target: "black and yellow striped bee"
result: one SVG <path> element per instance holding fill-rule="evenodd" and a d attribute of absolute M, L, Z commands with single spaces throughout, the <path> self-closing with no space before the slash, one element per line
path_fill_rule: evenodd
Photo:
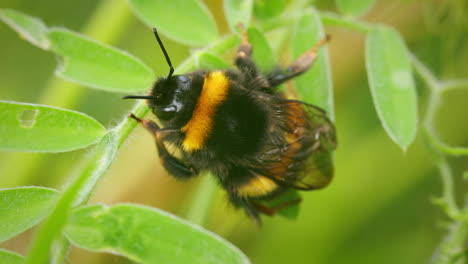
<path fill-rule="evenodd" d="M 300 57 L 287 69 L 261 73 L 251 58 L 252 48 L 244 29 L 240 25 L 242 41 L 235 56 L 236 69 L 222 70 L 198 70 L 181 75 L 173 75 L 174 70 L 169 57 L 155 29 L 155 36 L 170 68 L 168 76 L 157 80 L 148 96 L 127 96 L 123 98 L 145 99 L 152 112 L 158 117 L 163 127 L 150 120 L 141 119 L 132 114 L 129 116 L 143 125 L 154 137 L 162 165 L 170 174 L 179 179 L 187 179 L 198 175 L 200 171 L 208 170 L 216 177 L 221 187 L 227 191 L 230 200 L 235 206 L 243 208 L 250 217 L 260 224 L 260 213 L 271 215 L 290 204 L 271 207 L 266 206 L 262 202 L 274 199 L 292 189 L 311 190 L 325 187 L 331 181 L 333 173 L 332 151 L 336 146 L 335 127 L 321 108 L 300 101 L 289 99 L 276 89 L 279 85 L 303 73 L 310 68 L 317 56 L 316 50 L 328 40 L 321 41 Z M 180 151 L 179 158 L 168 151 L 166 144 L 175 145 Z"/>

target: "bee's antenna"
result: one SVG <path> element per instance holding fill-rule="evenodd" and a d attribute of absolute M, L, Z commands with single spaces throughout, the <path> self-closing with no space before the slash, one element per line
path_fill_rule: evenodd
<path fill-rule="evenodd" d="M 162 51 L 164 55 L 168 65 L 170 68 L 169 73 L 167 77 L 168 80 L 172 75 L 174 71 L 174 69 L 170 60 L 169 55 L 168 55 L 164 46 L 159 36 L 156 28 L 155 27 L 153 28 L 154 34 Z"/>
<path fill-rule="evenodd" d="M 126 96 L 121 99 L 156 99 L 152 96 Z"/>

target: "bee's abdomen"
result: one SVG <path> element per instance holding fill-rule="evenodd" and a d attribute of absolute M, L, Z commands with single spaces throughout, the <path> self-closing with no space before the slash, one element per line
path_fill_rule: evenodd
<path fill-rule="evenodd" d="M 278 191 L 280 187 L 275 181 L 267 177 L 258 174 L 245 167 L 234 166 L 229 169 L 228 176 L 222 183 L 229 192 L 231 196 L 234 196 L 240 198 L 260 198 L 269 196 L 274 193 Z"/>
<path fill-rule="evenodd" d="M 267 129 L 269 120 L 268 115 L 263 105 L 256 101 L 242 90 L 231 87 L 225 101 L 219 107 L 214 119 L 214 123 L 212 133 L 209 137 L 207 144 L 207 148 L 212 149 L 222 156 L 228 156 L 242 158 L 253 154 L 259 151 L 264 143 L 268 134 Z"/>

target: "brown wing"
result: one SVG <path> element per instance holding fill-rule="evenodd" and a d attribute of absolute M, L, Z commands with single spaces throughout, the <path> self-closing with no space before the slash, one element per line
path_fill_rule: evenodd
<path fill-rule="evenodd" d="M 279 184 L 297 189 L 308 190 L 323 188 L 331 181 L 333 174 L 333 167 L 332 152 L 336 147 L 336 137 L 334 125 L 327 117 L 325 111 L 315 106 L 298 101 L 283 99 L 276 104 L 278 108 L 275 111 L 276 125 L 271 137 L 260 159 L 263 162 L 253 169 L 257 173 L 263 175 L 275 180 Z"/>

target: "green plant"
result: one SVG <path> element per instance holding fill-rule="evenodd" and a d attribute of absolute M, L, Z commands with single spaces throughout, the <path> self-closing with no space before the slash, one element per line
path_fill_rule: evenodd
<path fill-rule="evenodd" d="M 43 221 L 24 261 L 28 263 L 64 263 L 70 244 L 93 251 L 112 251 L 142 263 L 164 262 L 233 263 L 248 263 L 248 259 L 236 248 L 212 233 L 157 209 L 130 204 L 108 205 L 86 205 L 97 184 L 116 157 L 117 152 L 135 127 L 135 122 L 125 117 L 116 125 L 107 129 L 88 115 L 46 105 L 61 105 L 70 109 L 80 97 L 80 89 L 57 90 L 66 83 L 58 82 L 48 88 L 42 105 L 0 101 L 0 149 L 7 151 L 62 152 L 93 146 L 93 150 L 86 154 L 70 184 L 61 192 L 52 189 L 37 187 L 21 187 L 0 190 L 0 207 L 2 211 L 0 237 L 4 241 Z M 388 26 L 367 23 L 357 18 L 371 7 L 374 1 L 335 1 L 343 15 L 316 10 L 306 1 L 272 1 L 265 5 L 263 1 L 224 1 L 224 13 L 231 32 L 220 38 L 214 18 L 200 1 L 156 1 L 130 0 L 130 5 L 134 14 L 150 26 L 155 26 L 168 37 L 191 47 L 205 47 L 191 54 L 175 71 L 184 72 L 197 68 L 218 68 L 227 66 L 223 56 L 237 46 L 239 42 L 235 27 L 239 22 L 249 27 L 248 34 L 255 48 L 254 57 L 264 68 L 276 63 L 274 52 L 264 34 L 284 29 L 292 29 L 291 42 L 287 32 L 279 32 L 275 37 L 278 43 L 291 47 L 293 58 L 298 56 L 325 35 L 322 24 L 358 31 L 366 36 L 366 66 L 373 103 L 385 131 L 395 143 L 405 151 L 414 142 L 418 128 L 418 104 L 422 99 L 417 97 L 413 69 L 429 92 L 427 107 L 423 113 L 422 131 L 427 139 L 427 146 L 432 149 L 443 181 L 443 197 L 438 200 L 451 220 L 451 228 L 433 261 L 437 263 L 463 263 L 467 228 L 467 212 L 457 206 L 453 184 L 454 177 L 447 159 L 453 156 L 467 156 L 468 148 L 452 147 L 439 140 L 434 127 L 435 117 L 441 98 L 448 90 L 468 88 L 468 80 L 440 80 L 408 50 L 400 34 Z M 61 28 L 48 27 L 34 17 L 9 9 L 0 10 L 0 18 L 33 45 L 56 54 L 61 59 L 55 74 L 63 79 L 113 93 L 133 93 L 146 91 L 156 77 L 152 70 L 136 57 L 90 39 L 84 35 L 112 42 L 115 36 L 105 34 L 119 34 L 118 25 L 126 22 L 126 3 L 105 0 L 83 35 Z M 319 57 L 313 68 L 294 84 L 301 99 L 324 108 L 334 118 L 333 92 L 328 49 L 320 49 Z M 188 220 L 196 224 L 205 225 L 215 187 L 206 176 L 187 215 Z M 0 250 L 0 259 L 13 263 L 23 263 L 22 257 Z M 142 117 L 149 111 L 142 101 L 130 111 Z M 40 156 L 35 157 L 25 164 L 40 162 Z M 82 231 L 96 235 L 84 238 Z"/>

